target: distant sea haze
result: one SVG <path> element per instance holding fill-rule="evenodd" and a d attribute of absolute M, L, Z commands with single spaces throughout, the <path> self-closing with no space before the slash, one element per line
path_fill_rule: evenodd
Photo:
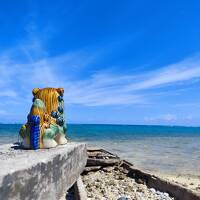
<path fill-rule="evenodd" d="M 196 175 L 200 175 L 200 127 L 158 126 L 128 125 L 94 125 L 72 124 L 68 124 L 67 137 L 72 141 L 76 141 L 85 142 L 89 145 L 102 147 L 111 151 L 132 162 L 137 166 L 150 171 L 157 171 L 169 174 L 175 173 L 179 173 Z M 0 124 L 0 144 L 18 142 L 18 132 L 20 128 L 21 124 Z"/>

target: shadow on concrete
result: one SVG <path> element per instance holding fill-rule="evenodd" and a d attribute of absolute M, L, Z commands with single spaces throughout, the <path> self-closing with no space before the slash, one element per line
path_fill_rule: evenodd
<path fill-rule="evenodd" d="M 10 147 L 13 149 L 18 150 L 32 150 L 30 149 L 24 148 L 20 142 L 16 142 L 12 144 L 14 145 Z"/>

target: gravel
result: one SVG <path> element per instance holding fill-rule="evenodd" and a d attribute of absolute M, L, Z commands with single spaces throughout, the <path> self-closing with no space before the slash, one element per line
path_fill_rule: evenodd
<path fill-rule="evenodd" d="M 90 172 L 85 175 L 82 176 L 82 179 L 86 188 L 86 189 L 88 196 L 88 200 L 174 200 L 174 198 L 169 196 L 169 194 L 158 191 L 157 190 L 153 188 L 149 188 L 144 184 L 140 184 L 136 183 L 134 179 L 127 176 L 123 173 L 123 169 L 111 167 L 100 170 L 99 170 L 95 172 Z"/>

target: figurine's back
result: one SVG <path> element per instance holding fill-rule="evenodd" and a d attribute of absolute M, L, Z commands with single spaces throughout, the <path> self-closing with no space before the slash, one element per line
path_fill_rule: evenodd
<path fill-rule="evenodd" d="M 59 144 L 63 144 L 67 143 L 65 136 L 66 131 L 66 127 L 64 115 L 64 98 L 63 100 L 64 88 L 46 88 L 42 89 L 36 88 L 32 92 L 34 97 L 33 100 L 33 104 L 31 108 L 30 112 L 28 116 L 28 121 L 20 130 L 20 135 L 23 139 L 23 143 L 24 147 L 29 148 L 35 149 L 40 148 L 49 148 L 57 146 Z M 34 124 L 33 119 L 39 120 L 38 125 Z"/>

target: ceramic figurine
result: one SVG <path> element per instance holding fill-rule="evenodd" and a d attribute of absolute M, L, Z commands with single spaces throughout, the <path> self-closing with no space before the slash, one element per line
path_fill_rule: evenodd
<path fill-rule="evenodd" d="M 66 127 L 64 115 L 64 98 L 63 100 L 64 88 L 46 88 L 42 89 L 36 88 L 32 90 L 33 96 L 33 103 L 29 114 L 27 118 L 27 123 L 22 126 L 19 133 L 22 139 L 22 145 L 26 148 L 36 149 L 45 148 L 50 148 L 55 147 L 58 145 L 66 144 L 67 140 L 65 137 L 66 131 Z"/>

